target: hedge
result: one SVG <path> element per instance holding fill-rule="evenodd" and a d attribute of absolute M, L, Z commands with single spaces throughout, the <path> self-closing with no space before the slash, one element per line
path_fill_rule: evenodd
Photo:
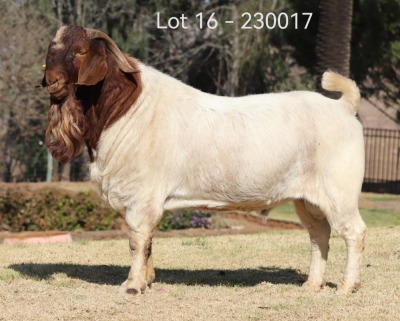
<path fill-rule="evenodd" d="M 84 230 L 88 231 L 120 229 L 126 227 L 124 218 L 119 212 L 114 210 L 91 188 L 83 188 L 79 186 L 75 191 L 61 188 L 62 185 L 52 184 L 41 184 L 30 183 L 26 184 L 0 184 L 0 230 L 7 230 L 12 232 L 53 230 L 70 231 Z M 177 210 L 165 212 L 158 226 L 158 230 L 165 231 L 174 229 L 197 228 L 211 228 L 211 219 L 212 213 L 206 213 L 196 210 Z"/>
<path fill-rule="evenodd" d="M 122 215 L 116 211 L 112 209 L 102 200 L 98 194 L 92 191 L 86 191 L 74 193 L 60 189 L 54 188 L 46 188 L 35 191 L 28 191 L 22 188 L 15 186 L 1 191 L 0 196 L 0 227 L 4 230 L 9 230 L 13 232 L 28 231 L 61 230 L 65 231 L 88 230 L 107 230 L 120 228 Z"/>

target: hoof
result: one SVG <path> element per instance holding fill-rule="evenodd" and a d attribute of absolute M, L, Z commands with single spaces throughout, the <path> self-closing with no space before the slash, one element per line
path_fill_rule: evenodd
<path fill-rule="evenodd" d="M 138 283 L 133 280 L 129 280 L 129 279 L 124 282 L 123 282 L 119 288 L 119 291 L 118 291 L 120 295 L 124 295 L 127 294 L 135 296 L 144 293 L 147 287 L 147 285 L 145 284 L 136 284 Z"/>
<path fill-rule="evenodd" d="M 347 282 L 342 281 L 338 287 L 336 293 L 340 295 L 342 295 L 350 293 L 354 293 L 358 291 L 361 285 L 360 282 L 357 282 L 353 284 L 345 283 Z"/>
<path fill-rule="evenodd" d="M 324 281 L 317 282 L 315 281 L 309 280 L 304 283 L 303 283 L 302 287 L 307 290 L 310 291 L 318 292 L 319 291 L 326 285 L 326 282 Z"/>

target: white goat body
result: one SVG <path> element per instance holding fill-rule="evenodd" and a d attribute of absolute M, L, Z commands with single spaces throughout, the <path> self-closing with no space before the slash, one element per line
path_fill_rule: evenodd
<path fill-rule="evenodd" d="M 303 285 L 316 291 L 326 284 L 324 276 L 329 247 L 331 226 L 346 240 L 348 256 L 344 277 L 337 292 L 346 293 L 358 289 L 360 282 L 360 265 L 366 228 L 358 210 L 358 201 L 364 173 L 364 148 L 362 127 L 355 115 L 359 106 L 360 96 L 355 82 L 332 72 L 325 72 L 321 85 L 326 89 L 343 93 L 340 100 L 329 99 L 317 93 L 301 91 L 248 96 L 239 98 L 221 97 L 201 92 L 140 63 L 142 93 L 126 115 L 102 133 L 91 169 L 92 179 L 97 182 L 103 195 L 113 207 L 126 210 L 126 220 L 130 228 L 131 254 L 140 249 L 133 263 L 129 277 L 121 286 L 122 291 L 141 291 L 155 279 L 151 257 L 144 254 L 150 247 L 153 231 L 164 210 L 189 207 L 223 210 L 235 209 L 248 210 L 271 208 L 285 201 L 293 200 L 297 213 L 310 235 L 312 250 L 309 278 Z"/>
<path fill-rule="evenodd" d="M 99 143 L 96 162 L 91 165 L 92 179 L 99 183 L 102 192 L 115 208 L 129 208 L 138 202 L 154 202 L 165 209 L 188 207 L 226 209 L 258 209 L 267 208 L 288 199 L 304 199 L 328 211 L 349 194 L 355 195 L 359 193 L 363 176 L 364 153 L 362 128 L 354 115 L 359 98 L 358 89 L 352 81 L 329 71 L 324 77 L 335 84 L 329 89 L 339 91 L 350 91 L 355 98 L 348 103 L 349 94 L 338 100 L 329 99 L 317 93 L 300 91 L 248 96 L 236 98 L 222 97 L 204 93 L 144 65 L 140 65 L 143 90 L 141 96 L 125 117 L 103 133 Z"/>

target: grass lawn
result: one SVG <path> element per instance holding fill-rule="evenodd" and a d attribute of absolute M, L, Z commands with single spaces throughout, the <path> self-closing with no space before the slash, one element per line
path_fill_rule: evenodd
<path fill-rule="evenodd" d="M 361 320 L 365 321 L 386 320 L 398 320 L 400 313 L 400 242 L 399 196 L 363 194 L 360 201 L 361 212 L 369 228 L 367 233 L 365 254 L 362 265 L 362 287 L 357 293 L 345 296 L 336 295 L 335 288 L 341 278 L 346 255 L 344 241 L 333 233 L 330 243 L 331 249 L 327 269 L 327 286 L 318 293 L 305 291 L 300 287 L 307 275 L 310 255 L 308 236 L 306 230 L 277 231 L 248 235 L 229 235 L 221 236 L 156 238 L 152 244 L 157 276 L 152 289 L 144 294 L 135 297 L 118 295 L 118 288 L 128 274 L 130 261 L 127 240 L 95 241 L 79 241 L 68 244 L 0 245 L 0 321 L 17 320 L 100 320 L 289 320 Z M 291 204 L 285 204 L 269 213 L 271 218 L 298 221 Z"/>
<path fill-rule="evenodd" d="M 128 245 L 126 240 L 74 242 L 70 244 L 0 245 L 0 320 L 214 320 L 397 320 L 400 312 L 400 284 L 398 280 L 400 269 L 399 227 L 387 228 L 369 228 L 362 272 L 363 285 L 357 293 L 345 296 L 336 295 L 335 288 L 340 279 L 345 259 L 344 241 L 336 236 L 331 239 L 331 249 L 327 272 L 328 286 L 316 293 L 303 290 L 300 286 L 308 271 L 309 257 L 309 247 L 308 236 L 304 230 L 281 231 L 258 234 L 196 238 L 180 237 L 155 239 L 153 248 L 157 277 L 152 289 L 146 293 L 135 297 L 117 295 L 118 285 L 124 281 L 129 269 Z"/>
<path fill-rule="evenodd" d="M 400 196 L 398 195 L 377 194 L 369 193 L 363 193 L 360 200 L 360 212 L 364 220 L 368 227 L 373 227 L 396 226 L 400 225 Z M 301 222 L 296 214 L 293 203 L 286 203 L 274 209 L 270 213 L 269 218 L 295 222 Z"/>

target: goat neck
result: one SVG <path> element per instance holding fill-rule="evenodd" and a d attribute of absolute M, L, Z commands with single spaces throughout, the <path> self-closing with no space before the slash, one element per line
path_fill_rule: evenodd
<path fill-rule="evenodd" d="M 107 62 L 109 67 L 104 80 L 93 86 L 78 86 L 76 93 L 76 97 L 82 104 L 85 114 L 85 122 L 92 125 L 86 128 L 85 139 L 92 161 L 94 160 L 92 156 L 92 150 L 96 150 L 98 142 L 102 132 L 108 128 L 126 114 L 128 110 L 132 107 L 142 91 L 142 87 L 140 73 L 127 74 L 120 71 L 112 57 L 109 57 Z M 137 66 L 137 62 L 130 58 L 129 62 L 135 69 Z"/>

